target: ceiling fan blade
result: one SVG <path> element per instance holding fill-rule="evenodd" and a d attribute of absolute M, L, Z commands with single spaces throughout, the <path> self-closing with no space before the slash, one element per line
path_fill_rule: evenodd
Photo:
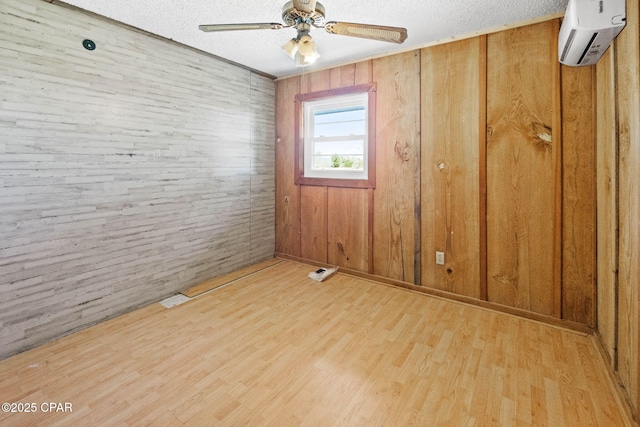
<path fill-rule="evenodd" d="M 226 31 L 249 30 L 268 29 L 272 29 L 276 30 L 284 28 L 283 24 L 277 23 L 240 23 L 238 24 L 221 24 L 199 25 L 199 30 L 206 32 Z"/>
<path fill-rule="evenodd" d="M 316 0 L 293 0 L 293 7 L 300 12 L 311 13 L 313 13 L 316 9 Z"/>
<path fill-rule="evenodd" d="M 396 43 L 400 44 L 404 42 L 408 36 L 406 28 L 384 26 L 354 23 L 330 21 L 325 24 L 325 30 L 331 34 L 335 34 L 363 38 Z"/>

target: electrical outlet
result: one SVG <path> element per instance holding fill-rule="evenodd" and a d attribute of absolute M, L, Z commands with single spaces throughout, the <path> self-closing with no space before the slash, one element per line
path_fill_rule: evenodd
<path fill-rule="evenodd" d="M 445 263 L 445 253 L 443 252 L 436 252 L 436 264 L 440 265 L 444 265 Z"/>

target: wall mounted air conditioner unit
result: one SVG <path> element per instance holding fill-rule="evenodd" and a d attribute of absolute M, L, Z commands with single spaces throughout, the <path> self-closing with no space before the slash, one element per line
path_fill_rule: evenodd
<path fill-rule="evenodd" d="M 558 54 L 561 63 L 572 66 L 582 66 L 595 64 L 608 48 L 611 42 L 621 31 L 624 27 L 626 22 L 626 15 L 625 0 L 569 0 L 564 19 L 559 33 Z"/>

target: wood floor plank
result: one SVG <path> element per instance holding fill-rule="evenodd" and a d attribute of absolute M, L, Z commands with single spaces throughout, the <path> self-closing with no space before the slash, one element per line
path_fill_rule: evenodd
<path fill-rule="evenodd" d="M 613 393 L 601 359 L 590 336 L 521 318 L 340 274 L 320 283 L 306 278 L 311 267 L 286 260 L 263 271 L 238 279 L 234 283 L 168 309 L 156 303 L 0 362 L 0 400 L 7 402 L 71 402 L 72 413 L 0 413 L 0 425 L 223 425 L 379 426 L 396 425 L 551 425 L 555 426 L 628 425 Z"/>

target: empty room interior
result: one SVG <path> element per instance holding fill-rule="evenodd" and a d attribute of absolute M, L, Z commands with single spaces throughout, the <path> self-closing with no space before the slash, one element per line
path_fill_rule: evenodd
<path fill-rule="evenodd" d="M 637 0 L 567 0 L 483 2 L 448 1 L 416 2 L 293 1 L 227 2 L 0 0 L 0 426 L 130 425 L 479 426 L 635 426 L 640 418 L 640 7 Z M 585 18 L 570 19 L 594 8 L 612 17 L 583 47 Z"/>

